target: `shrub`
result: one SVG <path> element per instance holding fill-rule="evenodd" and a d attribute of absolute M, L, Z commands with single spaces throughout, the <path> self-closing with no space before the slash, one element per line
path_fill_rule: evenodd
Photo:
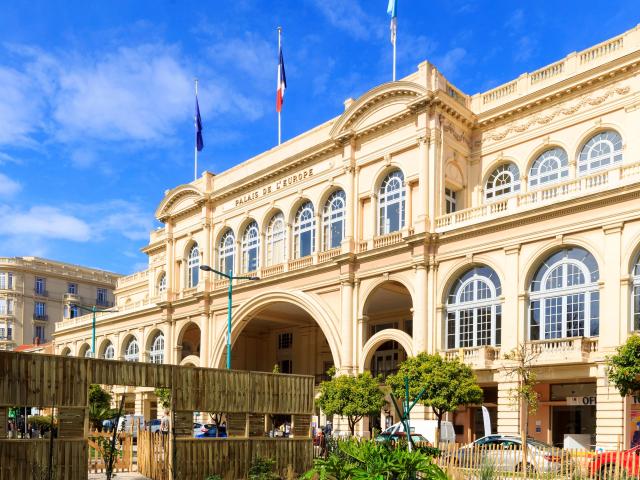
<path fill-rule="evenodd" d="M 275 460 L 260 457 L 256 457 L 252 462 L 248 472 L 248 476 L 250 480 L 278 480 L 279 476 L 275 472 Z"/>

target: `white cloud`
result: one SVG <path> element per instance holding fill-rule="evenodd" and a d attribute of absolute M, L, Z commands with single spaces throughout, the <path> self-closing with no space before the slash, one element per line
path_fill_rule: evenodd
<path fill-rule="evenodd" d="M 67 209 L 75 212 L 82 218 L 86 218 L 92 229 L 92 236 L 96 239 L 103 239 L 115 234 L 123 236 L 129 240 L 140 241 L 148 240 L 150 232 L 153 228 L 153 213 L 144 210 L 135 202 L 119 199 L 115 199 L 91 204 L 79 204 L 67 205 Z"/>
<path fill-rule="evenodd" d="M 463 48 L 457 47 L 448 51 L 443 55 L 434 59 L 435 64 L 444 75 L 450 78 L 454 76 L 461 62 L 463 62 L 467 55 L 467 51 Z"/>
<path fill-rule="evenodd" d="M 385 31 L 384 25 L 388 25 L 388 22 L 381 22 L 379 18 L 375 18 L 368 14 L 362 7 L 357 0 L 314 0 L 315 5 L 331 25 L 344 31 L 359 40 L 366 40 L 372 38 L 379 38 L 383 36 Z"/>
<path fill-rule="evenodd" d="M 22 189 L 22 185 L 18 182 L 13 180 L 4 174 L 0 173 L 0 197 L 10 197 L 14 195 Z"/>
<path fill-rule="evenodd" d="M 26 211 L 22 211 L 5 205 L 0 205 L 0 223 L 3 227 L 3 234 L 10 237 L 34 237 L 56 239 L 63 239 L 72 241 L 85 242 L 91 238 L 91 229 L 88 223 L 75 216 L 65 213 L 60 209 L 48 206 L 35 206 Z"/>
<path fill-rule="evenodd" d="M 34 86 L 31 78 L 23 72 L 8 67 L 0 67 L 0 114 L 0 144 L 14 144 L 28 142 L 31 134 L 37 129 L 41 122 L 43 113 L 37 90 L 34 95 Z"/>

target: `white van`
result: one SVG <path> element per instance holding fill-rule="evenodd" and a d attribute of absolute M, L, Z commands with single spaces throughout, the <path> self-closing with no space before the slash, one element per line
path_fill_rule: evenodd
<path fill-rule="evenodd" d="M 410 425 L 411 433 L 415 433 L 420 434 L 426 438 L 429 442 L 435 445 L 437 422 L 436 420 L 410 420 Z M 441 423 L 440 440 L 440 445 L 451 443 L 455 443 L 456 438 L 454 428 L 452 422 L 443 420 Z M 391 426 L 382 432 L 382 435 L 391 435 L 400 432 L 404 432 L 404 425 L 400 422 Z"/>
<path fill-rule="evenodd" d="M 118 432 L 123 431 L 128 434 L 132 433 L 133 438 L 137 438 L 138 434 L 138 423 L 140 426 L 144 426 L 144 416 L 138 415 L 127 414 L 119 418 Z"/>

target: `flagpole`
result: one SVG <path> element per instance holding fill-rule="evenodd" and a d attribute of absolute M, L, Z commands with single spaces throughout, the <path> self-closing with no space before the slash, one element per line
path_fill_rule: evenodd
<path fill-rule="evenodd" d="M 281 111 L 278 111 L 278 145 L 281 145 Z M 278 26 L 280 27 L 277 27 L 278 35 L 278 56 L 281 50 L 281 39 L 282 27 Z M 278 64 L 278 80 L 281 73 L 280 72 L 280 64 Z M 278 85 L 279 89 L 280 85 Z"/>
<path fill-rule="evenodd" d="M 194 180 L 197 180 L 198 176 L 197 174 L 198 164 L 198 144 L 197 137 L 198 133 L 197 118 L 197 112 L 194 116 Z M 198 87 L 198 80 L 199 79 L 195 78 L 195 91 L 196 101 L 197 103 Z"/>
<path fill-rule="evenodd" d="M 393 59 L 392 76 L 392 80 L 395 81 L 396 81 L 396 38 L 394 38 L 393 47 Z"/>

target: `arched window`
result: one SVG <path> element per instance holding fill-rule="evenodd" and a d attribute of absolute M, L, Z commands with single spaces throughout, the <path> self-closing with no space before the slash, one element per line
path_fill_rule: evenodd
<path fill-rule="evenodd" d="M 92 351 L 90 347 L 87 347 L 84 353 L 84 357 L 87 358 L 92 358 L 94 356 Z"/>
<path fill-rule="evenodd" d="M 530 286 L 529 331 L 529 336 L 531 340 L 589 336 L 597 336 L 599 332 L 599 293 L 598 288 L 599 270 L 594 257 L 584 249 L 577 247 L 561 250 L 548 257 L 537 270 Z"/>
<path fill-rule="evenodd" d="M 501 343 L 501 306 L 499 298 L 501 294 L 501 285 L 496 272 L 487 266 L 472 268 L 456 279 L 449 293 L 447 305 L 447 323 L 446 327 L 447 347 L 451 349 L 455 348 L 474 347 L 490 345 L 498 347 Z"/>
<path fill-rule="evenodd" d="M 157 289 L 159 294 L 166 292 L 167 288 L 167 280 L 166 273 L 163 272 L 160 276 L 158 281 L 158 285 Z"/>
<path fill-rule="evenodd" d="M 199 281 L 199 275 L 200 257 L 198 245 L 194 244 L 191 248 L 189 252 L 188 258 L 187 285 L 188 288 L 196 287 Z"/>
<path fill-rule="evenodd" d="M 107 346 L 106 346 L 104 350 L 103 357 L 105 359 L 114 359 L 115 357 L 115 350 L 114 346 L 110 341 Z"/>
<path fill-rule="evenodd" d="M 228 274 L 234 272 L 235 242 L 235 236 L 232 230 L 228 229 L 224 234 L 220 240 L 218 252 L 218 270 Z"/>
<path fill-rule="evenodd" d="M 344 237 L 346 209 L 346 193 L 342 190 L 338 190 L 331 194 L 325 204 L 323 214 L 323 250 L 328 250 L 339 247 Z"/>
<path fill-rule="evenodd" d="M 139 346 L 137 340 L 133 337 L 127 344 L 124 357 L 126 361 L 135 361 L 135 362 L 139 361 Z"/>
<path fill-rule="evenodd" d="M 286 236 L 285 223 L 283 214 L 279 212 L 272 217 L 268 225 L 266 234 L 267 250 L 266 265 L 270 266 L 284 263 L 285 259 L 285 240 Z"/>
<path fill-rule="evenodd" d="M 153 363 L 162 364 L 164 360 L 164 336 L 162 333 L 158 333 L 155 337 L 152 344 L 150 352 L 150 362 Z"/>
<path fill-rule="evenodd" d="M 259 267 L 259 258 L 260 236 L 257 222 L 253 221 L 248 224 L 244 231 L 242 238 L 242 267 L 244 273 L 256 271 Z"/>
<path fill-rule="evenodd" d="M 608 167 L 623 160 L 622 147 L 622 138 L 616 131 L 610 130 L 601 132 L 595 135 L 588 140 L 583 147 L 579 155 L 578 164 L 578 170 L 579 174 L 586 174 L 599 169 Z"/>
<path fill-rule="evenodd" d="M 633 330 L 636 331 L 640 330 L 640 256 L 639 256 L 634 266 L 632 274 L 633 276 L 633 289 L 632 293 L 633 313 Z"/>
<path fill-rule="evenodd" d="M 504 196 L 520 190 L 520 176 L 518 168 L 514 163 L 506 163 L 497 167 L 488 178 L 485 190 L 485 197 L 487 200 Z"/>
<path fill-rule="evenodd" d="M 405 195 L 406 195 L 403 174 L 399 169 L 390 173 L 383 181 L 380 187 L 378 200 L 379 204 L 379 234 L 382 235 L 398 231 L 404 227 L 405 223 Z"/>
<path fill-rule="evenodd" d="M 307 201 L 301 205 L 296 214 L 294 226 L 294 250 L 296 259 L 308 256 L 313 253 L 315 245 L 315 223 L 314 208 L 312 203 Z"/>
<path fill-rule="evenodd" d="M 568 158 L 566 153 L 562 148 L 556 147 L 547 150 L 538 156 L 531 167 L 529 174 L 529 186 L 533 187 L 558 182 L 568 177 L 569 172 L 568 165 Z"/>

